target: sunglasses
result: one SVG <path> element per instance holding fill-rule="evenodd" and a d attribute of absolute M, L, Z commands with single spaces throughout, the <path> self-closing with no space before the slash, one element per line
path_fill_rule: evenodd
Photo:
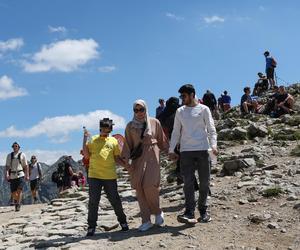
<path fill-rule="evenodd" d="M 33 157 L 31 159 L 33 160 L 37 158 Z"/>
<path fill-rule="evenodd" d="M 141 108 L 139 109 L 135 108 L 134 110 L 133 108 L 134 113 L 136 113 L 141 112 L 141 113 L 145 112 L 145 108 Z"/>
<path fill-rule="evenodd" d="M 178 97 L 181 99 L 183 99 L 187 97 L 187 95 L 183 94 Z"/>

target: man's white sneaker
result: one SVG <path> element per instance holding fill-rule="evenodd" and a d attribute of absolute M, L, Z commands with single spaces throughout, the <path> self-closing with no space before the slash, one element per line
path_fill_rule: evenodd
<path fill-rule="evenodd" d="M 164 213 L 162 212 L 158 215 L 156 215 L 155 220 L 155 225 L 160 226 L 162 226 L 164 223 Z"/>
<path fill-rule="evenodd" d="M 149 221 L 145 223 L 144 223 L 140 226 L 138 230 L 142 232 L 144 232 L 148 230 L 153 227 L 153 224 Z"/>

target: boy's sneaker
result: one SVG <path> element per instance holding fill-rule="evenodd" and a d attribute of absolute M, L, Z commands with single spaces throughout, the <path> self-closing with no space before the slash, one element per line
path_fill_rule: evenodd
<path fill-rule="evenodd" d="M 197 220 L 195 218 L 194 213 L 190 213 L 186 211 L 182 214 L 177 216 L 177 221 L 181 223 L 192 224 L 196 224 L 197 222 Z"/>
<path fill-rule="evenodd" d="M 209 213 L 205 212 L 206 213 L 200 213 L 200 218 L 198 220 L 199 222 L 206 223 L 211 221 L 211 217 L 210 217 Z"/>
<path fill-rule="evenodd" d="M 144 232 L 148 230 L 153 227 L 153 224 L 149 221 L 147 222 L 142 224 L 138 229 L 139 231 Z"/>
<path fill-rule="evenodd" d="M 125 222 L 126 223 L 121 223 L 120 225 L 122 229 L 121 230 L 121 231 L 125 231 L 124 232 L 129 230 L 129 227 L 127 223 Z"/>
<path fill-rule="evenodd" d="M 95 232 L 95 228 L 93 227 L 89 227 L 87 231 L 87 232 L 86 236 L 89 237 L 94 236 Z"/>
<path fill-rule="evenodd" d="M 155 216 L 155 225 L 160 226 L 162 226 L 164 223 L 164 214 L 161 210 L 161 213 Z"/>

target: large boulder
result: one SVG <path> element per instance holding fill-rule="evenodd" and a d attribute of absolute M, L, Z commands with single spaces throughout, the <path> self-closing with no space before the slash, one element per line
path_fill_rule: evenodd
<path fill-rule="evenodd" d="M 246 168 L 255 167 L 256 165 L 256 161 L 252 158 L 245 158 L 243 159 L 239 159 L 227 161 L 224 162 L 222 172 L 226 175 L 233 175 L 235 172 L 240 171 L 241 171 Z"/>
<path fill-rule="evenodd" d="M 251 123 L 247 128 L 248 135 L 253 138 L 256 137 L 264 137 L 268 135 L 268 129 L 263 125 L 259 125 L 255 123 Z"/>
<path fill-rule="evenodd" d="M 247 130 L 244 129 L 240 127 L 237 127 L 232 130 L 233 134 L 233 140 L 245 140 L 249 137 L 248 136 Z"/>

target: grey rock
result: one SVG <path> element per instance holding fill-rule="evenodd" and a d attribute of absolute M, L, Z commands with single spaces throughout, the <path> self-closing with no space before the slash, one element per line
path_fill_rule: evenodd
<path fill-rule="evenodd" d="M 298 203 L 294 205 L 293 208 L 294 209 L 300 210 L 300 203 Z"/>
<path fill-rule="evenodd" d="M 278 229 L 279 227 L 279 225 L 275 222 L 271 222 L 268 224 L 268 228 L 273 229 Z"/>
<path fill-rule="evenodd" d="M 294 201 L 298 200 L 298 197 L 295 195 L 289 195 L 291 196 L 287 197 L 287 201 Z"/>
<path fill-rule="evenodd" d="M 256 184 L 256 182 L 252 181 L 249 181 L 245 182 L 239 182 L 237 185 L 237 186 L 239 189 L 246 186 L 255 186 Z"/>

